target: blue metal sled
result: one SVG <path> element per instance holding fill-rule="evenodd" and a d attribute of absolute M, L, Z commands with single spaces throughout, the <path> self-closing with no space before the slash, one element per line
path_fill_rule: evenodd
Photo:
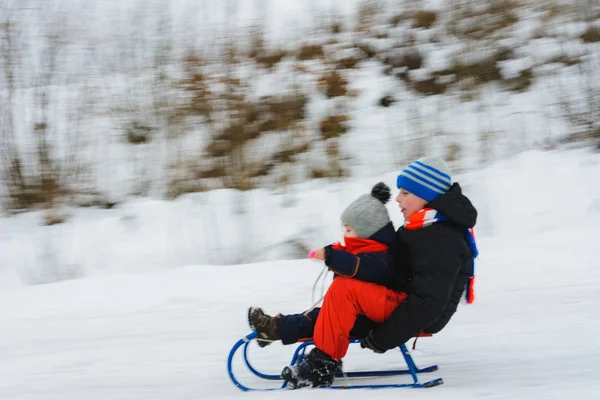
<path fill-rule="evenodd" d="M 424 368 L 417 367 L 405 345 L 403 343 L 399 348 L 409 368 L 405 370 L 395 370 L 352 372 L 338 372 L 335 377 L 376 377 L 402 375 L 411 375 L 414 383 L 404 384 L 381 384 L 332 386 L 324 389 L 369 389 L 392 388 L 426 388 L 436 386 L 443 384 L 443 380 L 439 378 L 425 382 L 419 382 L 418 378 L 418 374 L 436 371 L 439 368 L 435 365 Z M 257 332 L 252 332 L 236 342 L 229 353 L 227 365 L 229 375 L 233 383 L 239 388 L 244 391 L 267 391 L 280 390 L 286 388 L 287 382 L 285 382 L 278 388 L 260 389 L 250 388 L 240 383 L 235 376 L 233 372 L 233 358 L 239 348 L 243 346 L 243 357 L 246 367 L 255 375 L 263 379 L 268 380 L 280 381 L 283 379 L 278 375 L 261 373 L 253 367 L 248 358 L 248 349 L 249 343 L 257 337 Z M 314 341 L 310 340 L 298 345 L 289 365 L 294 365 L 300 363 L 305 355 L 307 346 L 314 345 Z M 352 339 L 350 343 L 360 343 L 361 339 Z"/>

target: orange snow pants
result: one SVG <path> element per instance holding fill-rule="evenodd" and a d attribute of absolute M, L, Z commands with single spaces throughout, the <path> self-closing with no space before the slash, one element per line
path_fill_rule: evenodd
<path fill-rule="evenodd" d="M 381 323 L 389 317 L 399 304 L 407 298 L 408 294 L 395 291 L 379 285 L 339 276 L 334 279 L 325 296 L 315 326 L 313 338 L 316 347 L 336 360 L 341 360 L 345 355 L 349 346 L 349 336 L 358 315 L 362 314 L 377 323 Z"/>

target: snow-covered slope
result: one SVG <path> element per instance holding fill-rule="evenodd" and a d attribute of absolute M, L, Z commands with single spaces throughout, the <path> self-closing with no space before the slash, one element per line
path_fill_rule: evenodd
<path fill-rule="evenodd" d="M 76 220 L 61 226 L 63 236 L 55 236 L 57 260 L 80 260 L 91 277 L 52 284 L 21 287 L 14 271 L 22 267 L 34 270 L 41 255 L 31 238 L 41 235 L 42 228 L 33 228 L 32 215 L 0 220 L 0 268 L 3 286 L 0 299 L 0 398 L 19 400 L 131 399 L 270 398 L 302 398 L 316 394 L 304 392 L 243 394 L 228 381 L 225 366 L 227 352 L 236 339 L 247 333 L 246 307 L 259 304 L 269 312 L 299 312 L 311 305 L 311 287 L 322 266 L 309 260 L 275 261 L 233 266 L 199 265 L 171 268 L 193 261 L 203 242 L 189 232 L 169 241 L 166 227 L 182 227 L 169 216 L 176 208 L 188 209 L 187 227 L 199 225 L 191 197 L 178 202 L 132 204 L 128 210 L 78 211 Z M 484 170 L 459 177 L 480 210 L 477 300 L 472 306 L 462 306 L 448 327 L 434 338 L 420 340 L 415 358 L 419 364 L 438 363 L 445 385 L 427 390 L 360 392 L 318 392 L 319 398 L 396 398 L 409 395 L 411 399 L 533 399 L 593 398 L 600 389 L 600 347 L 597 339 L 600 334 L 600 265 L 597 254 L 600 214 L 600 161 L 597 155 L 578 150 L 574 152 L 529 152 Z M 255 221 L 280 219 L 280 237 L 311 224 L 326 227 L 307 241 L 313 246 L 335 237 L 339 207 L 349 199 L 341 194 L 354 195 L 367 189 L 372 181 L 355 181 L 345 186 L 297 190 L 295 206 L 275 208 L 276 201 L 265 195 L 256 207 Z M 353 347 L 344 363 L 347 370 L 392 367 L 402 363 L 399 354 L 376 355 Z M 277 344 L 261 350 L 252 348 L 258 367 L 278 373 L 293 351 Z M 221 222 L 232 231 L 245 232 L 250 225 L 236 225 L 235 214 L 223 214 Z M 262 385 L 239 369 L 248 384 Z M 399 214 L 389 205 L 397 224 Z M 179 260 L 165 254 L 180 254 Z M 105 270 L 99 267 L 104 256 Z"/>
<path fill-rule="evenodd" d="M 129 202 L 109 210 L 87 209 L 73 209 L 67 223 L 51 226 L 41 225 L 42 213 L 30 213 L 0 219 L 0 288 L 86 276 L 157 271 L 188 265 L 233 264 L 304 257 L 308 249 L 338 240 L 340 236 L 339 220 L 342 209 L 358 196 L 369 191 L 375 182 L 382 180 L 394 188 L 396 172 L 384 174 L 333 184 L 325 180 L 316 180 L 293 186 L 284 194 L 258 190 L 243 193 L 231 190 L 222 190 L 186 195 L 174 201 L 138 200 Z M 480 212 L 477 229 L 479 237 L 533 237 L 564 226 L 580 226 L 597 222 L 600 214 L 600 161 L 597 154 L 584 150 L 572 151 L 528 152 L 480 170 L 454 175 L 477 206 Z M 396 227 L 403 223 L 402 217 L 393 201 L 387 205 Z"/>

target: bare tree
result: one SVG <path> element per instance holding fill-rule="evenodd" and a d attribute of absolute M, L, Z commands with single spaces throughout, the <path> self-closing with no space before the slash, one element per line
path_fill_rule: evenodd
<path fill-rule="evenodd" d="M 11 196 L 24 188 L 25 182 L 22 169 L 23 169 L 15 138 L 16 114 L 14 103 L 17 87 L 16 81 L 21 59 L 21 55 L 18 43 L 19 33 L 19 28 L 13 17 L 9 15 L 0 23 L 0 77 L 2 81 L 0 92 L 0 99 L 3 103 L 0 130 L 1 149 L 0 169 L 7 194 Z"/>
<path fill-rule="evenodd" d="M 80 149 L 79 135 L 84 117 L 84 100 L 87 89 L 81 90 L 79 85 L 67 83 L 65 66 L 69 65 L 68 48 L 70 43 L 67 13 L 49 13 L 45 10 L 39 9 L 27 13 L 29 25 L 14 16 L 6 17 L 0 25 L 0 76 L 1 82 L 0 101 L 4 102 L 2 123 L 0 127 L 1 143 L 0 168 L 7 195 L 4 205 L 6 209 L 18 210 L 38 206 L 51 209 L 61 197 L 68 193 L 67 188 L 82 169 L 77 154 Z M 26 29 L 30 29 L 35 42 L 27 43 Z"/>

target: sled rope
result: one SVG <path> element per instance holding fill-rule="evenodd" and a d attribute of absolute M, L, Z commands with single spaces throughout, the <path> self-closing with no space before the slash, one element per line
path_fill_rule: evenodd
<path fill-rule="evenodd" d="M 307 311 L 302 314 L 307 315 L 321 304 L 324 298 L 326 287 L 325 289 L 327 273 L 329 270 L 326 265 L 321 271 L 313 284 L 311 296 L 311 300 L 313 304 Z M 317 288 L 319 282 L 322 277 L 321 289 L 321 293 L 319 299 L 315 301 Z"/>
<path fill-rule="evenodd" d="M 308 315 L 311 311 L 320 306 L 323 300 L 326 289 L 325 287 L 328 268 L 326 265 L 321 271 L 313 284 L 311 298 L 313 305 L 307 310 L 302 315 Z M 322 277 L 321 292 L 320 297 L 316 302 L 315 300 L 317 288 L 319 282 Z M 265 342 L 274 342 L 274 340 L 261 338 L 257 336 L 256 341 Z"/>
<path fill-rule="evenodd" d="M 308 310 L 303 313 L 303 315 L 307 315 L 312 311 L 319 306 L 324 298 L 324 296 L 322 296 L 319 300 L 312 305 Z"/>

